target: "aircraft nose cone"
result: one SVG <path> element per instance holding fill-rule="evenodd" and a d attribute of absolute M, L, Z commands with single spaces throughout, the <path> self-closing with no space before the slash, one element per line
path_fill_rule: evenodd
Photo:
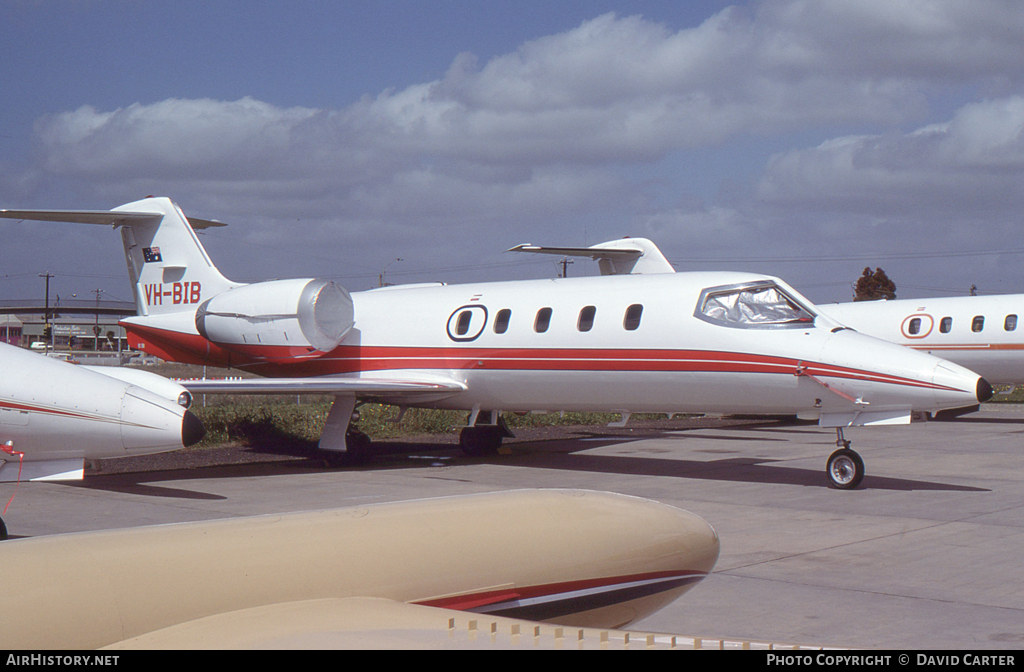
<path fill-rule="evenodd" d="M 205 436 L 206 431 L 201 421 L 189 410 L 184 413 L 182 424 L 182 446 L 188 447 L 197 443 Z"/>
<path fill-rule="evenodd" d="M 994 394 L 994 390 L 985 378 L 979 378 L 976 389 L 976 395 L 979 403 L 987 402 Z"/>

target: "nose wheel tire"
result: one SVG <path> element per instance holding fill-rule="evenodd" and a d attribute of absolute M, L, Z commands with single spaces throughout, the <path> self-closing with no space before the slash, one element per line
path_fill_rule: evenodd
<path fill-rule="evenodd" d="M 847 447 L 834 452 L 828 459 L 826 471 L 830 486 L 839 489 L 852 489 L 857 487 L 861 482 L 865 474 L 864 464 L 859 454 Z"/>

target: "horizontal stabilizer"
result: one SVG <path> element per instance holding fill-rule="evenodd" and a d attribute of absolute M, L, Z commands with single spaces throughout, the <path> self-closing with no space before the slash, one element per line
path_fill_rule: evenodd
<path fill-rule="evenodd" d="M 509 249 L 510 252 L 522 252 L 568 256 L 590 257 L 598 262 L 602 275 L 675 273 L 675 270 L 652 241 L 642 238 L 626 238 L 606 242 L 587 247 L 547 247 L 528 244 L 522 244 Z"/>
<path fill-rule="evenodd" d="M 164 215 L 151 212 L 97 211 L 45 210 L 0 210 L 0 218 L 21 220 L 78 223 L 116 226 L 158 222 Z M 195 230 L 213 227 L 222 227 L 227 225 L 215 220 L 205 220 L 189 217 L 188 221 Z"/>
<path fill-rule="evenodd" d="M 66 480 L 82 480 L 84 472 L 84 459 L 78 458 L 47 460 L 27 460 L 20 464 L 17 458 L 0 461 L 0 482 L 33 481 L 51 480 L 55 481 Z"/>

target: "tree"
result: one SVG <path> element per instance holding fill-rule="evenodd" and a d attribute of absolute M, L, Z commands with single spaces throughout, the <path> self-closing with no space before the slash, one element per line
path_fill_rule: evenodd
<path fill-rule="evenodd" d="M 896 284 L 888 278 L 883 269 L 877 267 L 873 273 L 868 266 L 856 283 L 854 301 L 885 299 L 892 300 L 896 298 Z"/>

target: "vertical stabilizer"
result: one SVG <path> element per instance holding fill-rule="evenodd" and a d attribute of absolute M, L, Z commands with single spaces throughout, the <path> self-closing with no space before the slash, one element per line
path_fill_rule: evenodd
<path fill-rule="evenodd" d="M 134 288 L 138 315 L 156 315 L 186 311 L 193 312 L 200 303 L 216 294 L 241 284 L 231 282 L 220 273 L 207 254 L 190 223 L 178 206 L 166 197 L 144 199 L 115 208 L 111 213 L 152 214 L 152 218 L 134 217 L 120 223 L 128 271 Z M 216 225 L 215 223 L 202 221 L 202 227 Z"/>
<path fill-rule="evenodd" d="M 108 211 L 28 210 L 0 210 L 0 218 L 23 220 L 84 223 L 120 227 L 130 279 L 132 283 L 138 315 L 147 316 L 194 311 L 201 302 L 219 293 L 245 283 L 233 283 L 221 275 L 205 251 L 194 230 L 224 225 L 218 222 L 194 219 L 190 222 L 170 199 L 163 197 L 149 197 Z"/>

